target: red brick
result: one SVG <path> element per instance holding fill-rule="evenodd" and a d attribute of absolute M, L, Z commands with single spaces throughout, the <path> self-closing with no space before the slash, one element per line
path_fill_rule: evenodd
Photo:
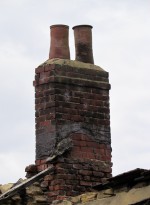
<path fill-rule="evenodd" d="M 49 82 L 49 78 L 47 77 L 40 79 L 38 82 L 39 85 L 44 84 Z"/>
<path fill-rule="evenodd" d="M 55 119 L 55 114 L 53 113 L 49 113 L 51 114 L 47 114 L 45 117 L 46 120 L 51 120 Z"/>
<path fill-rule="evenodd" d="M 81 152 L 74 151 L 70 151 L 72 152 L 70 153 L 72 157 L 77 158 L 82 158 L 83 156 Z"/>
<path fill-rule="evenodd" d="M 46 126 L 50 126 L 51 125 L 51 121 L 50 120 L 46 120 L 48 121 L 40 122 L 40 126 L 44 126 L 42 127 Z"/>
<path fill-rule="evenodd" d="M 80 181 L 80 185 L 83 186 L 92 186 L 93 185 L 92 182 L 82 181 Z"/>
<path fill-rule="evenodd" d="M 79 184 L 78 180 L 69 180 L 71 179 L 65 181 L 67 185 L 75 185 Z"/>
<path fill-rule="evenodd" d="M 83 152 L 82 153 L 82 158 L 88 158 L 87 153 Z"/>
<path fill-rule="evenodd" d="M 88 141 L 92 141 L 92 139 L 89 139 L 91 138 L 84 134 L 81 134 L 81 140 L 85 141 L 83 140 Z"/>
<path fill-rule="evenodd" d="M 64 168 L 58 167 L 57 168 L 57 173 L 62 174 L 64 174 L 66 170 Z"/>
<path fill-rule="evenodd" d="M 106 149 L 107 145 L 105 144 L 100 144 L 99 147 L 100 145 L 100 149 Z"/>
<path fill-rule="evenodd" d="M 49 165 L 43 164 L 38 166 L 37 165 L 37 170 L 40 171 L 41 171 L 45 170 L 48 166 Z"/>
<path fill-rule="evenodd" d="M 100 148 L 102 149 L 100 149 L 100 154 L 103 156 L 105 156 L 105 149 Z"/>
<path fill-rule="evenodd" d="M 73 117 L 69 114 L 64 114 L 63 113 L 62 118 L 66 120 L 71 120 L 71 117 Z"/>
<path fill-rule="evenodd" d="M 77 133 L 75 133 L 71 135 L 72 139 L 75 140 L 79 140 L 77 141 L 82 140 L 81 136 L 83 134 Z"/>
<path fill-rule="evenodd" d="M 54 179 L 54 176 L 52 175 L 46 175 L 44 178 L 45 181 L 50 181 Z"/>
<path fill-rule="evenodd" d="M 88 147 L 91 147 L 99 149 L 100 147 L 100 145 L 98 143 L 90 141 L 91 142 L 87 141 L 86 143 Z"/>
<path fill-rule="evenodd" d="M 106 156 L 105 159 L 107 161 L 111 161 L 111 156 Z"/>
<path fill-rule="evenodd" d="M 79 115 L 73 115 L 69 118 L 73 121 L 77 122 L 81 122 L 85 119 L 81 116 Z"/>
<path fill-rule="evenodd" d="M 55 90 L 52 88 L 50 88 L 48 89 L 43 92 L 44 96 L 54 95 L 55 93 Z M 54 97 L 55 97 L 56 96 L 54 96 Z"/>
<path fill-rule="evenodd" d="M 100 160 L 102 160 L 102 156 L 99 154 L 95 154 L 95 159 Z"/>
<path fill-rule="evenodd" d="M 72 151 L 74 152 L 78 151 L 76 152 L 81 152 L 82 150 L 83 149 L 79 146 L 74 146 L 73 148 L 72 146 Z"/>
<path fill-rule="evenodd" d="M 79 174 L 87 176 L 88 174 L 89 176 L 93 174 L 92 171 L 86 170 L 79 170 Z"/>
<path fill-rule="evenodd" d="M 53 187 L 55 191 L 59 190 L 63 190 L 67 191 L 71 189 L 73 187 L 70 185 L 56 185 Z"/>
<path fill-rule="evenodd" d="M 76 169 L 82 169 L 84 167 L 80 164 L 73 164 L 73 168 Z"/>
<path fill-rule="evenodd" d="M 107 173 L 106 176 L 107 178 L 111 178 L 112 176 L 112 174 L 111 173 Z"/>
<path fill-rule="evenodd" d="M 104 177 L 104 173 L 103 172 L 99 172 L 93 171 L 93 175 L 97 177 Z"/>
<path fill-rule="evenodd" d="M 78 143 L 80 147 L 84 147 L 87 146 L 87 142 L 85 141 L 78 141 Z"/>
<path fill-rule="evenodd" d="M 73 134 L 72 137 L 74 139 L 86 141 L 92 141 L 87 135 L 80 133 L 75 133 L 77 134 Z"/>
<path fill-rule="evenodd" d="M 93 151 L 95 154 L 100 154 L 100 149 L 99 148 L 95 148 L 94 146 Z"/>
<path fill-rule="evenodd" d="M 38 123 L 42 122 L 46 120 L 46 116 L 44 114 L 43 116 L 37 117 L 35 120 L 36 123 Z"/>
<path fill-rule="evenodd" d="M 60 165 L 60 167 L 67 169 L 71 169 L 73 166 L 73 164 L 65 163 L 59 163 Z"/>
<path fill-rule="evenodd" d="M 78 115 L 78 110 L 76 109 L 70 109 L 64 108 L 64 112 L 68 113 L 66 112 L 71 113 L 74 115 Z"/>
<path fill-rule="evenodd" d="M 107 157 L 111 157 L 111 151 L 109 150 L 105 150 L 105 153 Z"/>
<path fill-rule="evenodd" d="M 35 96 L 36 98 L 41 97 L 45 96 L 44 95 L 44 93 L 42 92 L 38 92 L 38 90 L 35 94 Z"/>
<path fill-rule="evenodd" d="M 41 159 L 40 162 L 41 164 L 45 164 L 46 163 L 46 159 Z"/>
<path fill-rule="evenodd" d="M 89 176 L 83 176 L 83 179 L 86 181 L 91 181 L 91 177 Z"/>
<path fill-rule="evenodd" d="M 107 119 L 108 120 L 98 119 L 97 121 L 97 125 L 110 125 L 110 121 Z"/>
<path fill-rule="evenodd" d="M 44 72 L 44 67 L 42 66 L 40 66 L 35 69 L 35 73 L 39 73 Z"/>
<path fill-rule="evenodd" d="M 93 153 L 93 148 L 91 147 L 81 147 L 81 150 L 82 152 Z"/>
<path fill-rule="evenodd" d="M 49 191 L 54 191 L 54 186 L 49 186 Z"/>
<path fill-rule="evenodd" d="M 56 178 L 59 179 L 65 179 L 63 180 L 68 179 L 69 175 L 67 174 L 58 174 L 58 172 Z"/>
<path fill-rule="evenodd" d="M 104 101 L 104 102 L 103 106 L 107 108 L 111 107 L 110 106 L 110 105 L 109 101 Z"/>
<path fill-rule="evenodd" d="M 47 103 L 39 103 L 41 104 L 36 104 L 35 107 L 36 110 L 45 109 L 45 104 Z"/>
<path fill-rule="evenodd" d="M 41 160 L 36 160 L 35 163 L 36 165 L 40 165 L 41 164 Z"/>
<path fill-rule="evenodd" d="M 80 98 L 76 97 L 71 97 L 70 100 L 71 102 L 80 103 L 81 99 L 80 101 Z"/>
<path fill-rule="evenodd" d="M 65 184 L 65 183 L 64 179 L 53 179 L 55 180 L 51 181 L 51 186 L 59 184 L 63 185 L 61 184 Z"/>

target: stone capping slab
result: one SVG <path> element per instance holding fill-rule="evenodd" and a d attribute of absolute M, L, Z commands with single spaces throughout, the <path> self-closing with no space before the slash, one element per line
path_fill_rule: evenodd
<path fill-rule="evenodd" d="M 55 71 L 69 73 L 81 74 L 86 76 L 90 75 L 108 78 L 109 74 L 109 73 L 100 67 L 92 64 L 82 63 L 78 61 L 65 60 L 62 61 L 62 59 L 58 59 L 57 61 L 50 61 L 52 63 L 47 63 L 48 61 L 40 65 L 36 68 L 35 69 L 35 73 L 38 74 L 43 73 L 41 72 Z M 65 63 L 63 62 L 65 61 Z"/>
<path fill-rule="evenodd" d="M 86 76 L 91 76 L 89 77 L 93 76 L 106 78 L 108 79 L 109 75 L 109 73 L 103 70 L 99 69 L 87 69 L 83 67 L 72 67 L 68 65 L 60 64 L 45 64 L 41 65 L 36 68 L 35 69 L 35 73 L 38 74 L 45 72 L 47 72 L 45 73 L 51 72 L 51 76 L 52 74 L 55 75 L 64 75 L 65 72 L 65 75 L 68 74 L 72 75 L 77 74 L 84 76 L 86 79 Z"/>
<path fill-rule="evenodd" d="M 105 70 L 98 66 L 93 64 L 80 62 L 80 61 L 73 60 L 63 59 L 56 58 L 52 59 L 49 59 L 43 63 L 38 66 L 43 66 L 53 64 L 62 65 L 66 65 L 71 67 L 82 68 L 89 69 L 101 71 L 105 71 Z"/>

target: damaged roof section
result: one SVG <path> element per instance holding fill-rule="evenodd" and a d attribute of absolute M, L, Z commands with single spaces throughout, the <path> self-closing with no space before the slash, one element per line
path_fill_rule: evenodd
<path fill-rule="evenodd" d="M 1 195 L 0 196 L 0 202 L 4 201 L 5 200 L 10 198 L 22 190 L 31 185 L 35 182 L 36 182 L 40 179 L 47 174 L 49 174 L 53 173 L 54 169 L 53 165 L 50 166 L 46 169 L 42 171 L 34 176 L 26 180 L 21 183 L 16 185 L 17 186 L 11 186 L 13 187 L 6 192 Z"/>
<path fill-rule="evenodd" d="M 132 170 L 118 175 L 114 177 L 108 179 L 106 183 L 102 183 L 93 187 L 94 189 L 98 190 L 102 190 L 106 188 L 115 188 L 124 186 L 125 188 L 125 186 L 130 188 L 140 182 L 145 182 L 149 183 L 150 181 L 150 170 L 142 169 L 138 168 L 133 170 Z"/>
<path fill-rule="evenodd" d="M 65 205 L 68 201 L 68 204 L 72 205 L 76 204 L 93 205 L 101 204 L 102 205 L 106 205 L 104 204 L 111 205 L 117 204 L 126 205 L 150 205 L 150 170 L 140 169 L 136 169 L 131 171 L 118 175 L 107 180 L 107 182 L 98 185 L 91 188 L 91 192 L 80 195 L 75 197 L 67 198 L 67 195 L 65 201 L 58 200 L 53 202 L 52 204 L 58 204 Z M 54 166 L 50 165 L 47 169 L 26 180 L 15 186 L 0 196 L 0 204 L 2 205 L 14 203 L 14 200 L 20 200 L 19 205 L 28 203 L 23 201 L 26 199 L 31 199 L 33 203 L 33 197 L 34 199 L 34 203 L 39 205 L 43 203 L 47 205 L 48 203 L 47 199 L 42 190 L 40 189 L 42 182 L 44 176 L 54 174 Z"/>
<path fill-rule="evenodd" d="M 150 205 L 150 170 L 141 169 L 137 168 L 139 169 L 132 170 L 116 176 L 111 178 L 105 183 L 103 183 L 93 187 L 93 192 L 89 193 L 86 193 L 76 197 L 72 197 L 71 199 L 56 203 L 53 204 L 62 205 L 68 204 L 71 205 L 76 205 L 74 204 L 83 205 L 81 204 L 88 205 L 118 205 Z"/>
<path fill-rule="evenodd" d="M 148 182 L 150 179 L 150 170 L 142 169 L 139 168 L 132 170 L 118 175 L 114 177 L 108 179 L 106 183 L 97 185 L 93 187 L 93 188 L 97 190 L 101 190 L 107 188 L 112 187 L 116 188 L 122 186 L 120 187 L 124 186 L 131 187 L 138 183 L 139 182 Z"/>

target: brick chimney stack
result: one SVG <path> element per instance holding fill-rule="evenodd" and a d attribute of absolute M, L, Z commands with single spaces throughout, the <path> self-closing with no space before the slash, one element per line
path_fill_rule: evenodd
<path fill-rule="evenodd" d="M 44 183 L 47 184 L 47 193 L 50 201 L 57 199 L 62 196 L 70 196 L 77 195 L 90 190 L 91 186 L 104 182 L 107 178 L 111 177 L 111 148 L 110 125 L 109 92 L 110 86 L 107 72 L 100 67 L 93 64 L 94 63 L 92 49 L 92 37 L 91 30 L 92 26 L 86 25 L 74 27 L 76 50 L 76 60 L 69 60 L 70 56 L 68 42 L 68 27 L 65 25 L 53 25 L 51 28 L 51 43 L 49 59 L 35 69 L 35 79 L 34 83 L 35 89 L 36 144 L 36 165 L 39 173 L 51 164 L 55 165 L 55 174 L 44 178 Z"/>

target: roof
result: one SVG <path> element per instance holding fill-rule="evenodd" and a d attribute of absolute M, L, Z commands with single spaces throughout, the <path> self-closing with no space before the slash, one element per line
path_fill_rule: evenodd
<path fill-rule="evenodd" d="M 113 188 L 115 187 L 126 186 L 124 185 L 132 187 L 133 186 L 137 183 L 139 182 L 146 181 L 150 180 L 150 170 L 143 169 L 139 168 L 132 170 L 118 175 L 108 179 L 106 183 L 102 183 L 93 187 L 93 188 L 97 190 L 101 190 L 107 188 L 111 188 L 109 187 Z"/>
<path fill-rule="evenodd" d="M 67 203 L 71 205 L 74 205 L 75 203 L 87 205 L 95 205 L 99 204 L 106 205 L 104 204 L 111 205 L 117 204 L 126 205 L 149 205 L 150 203 L 150 170 L 142 169 L 138 168 L 118 175 L 108 179 L 106 183 L 102 183 L 98 185 L 93 187 L 94 192 L 86 193 L 83 194 L 79 196 L 73 197 L 66 199 L 66 201 L 60 201 L 54 202 L 54 204 L 58 204 L 61 203 L 61 205 L 65 205 Z M 0 204 L 4 205 L 3 204 L 4 200 L 10 199 L 14 200 L 13 196 L 14 197 L 22 190 L 26 188 L 28 192 L 26 193 L 27 195 L 29 191 L 27 189 L 33 184 L 44 177 L 44 175 L 48 174 L 52 174 L 54 170 L 54 166 L 50 166 L 50 167 L 30 178 L 18 184 L 13 187 L 8 191 L 1 195 L 0 196 Z M 46 199 L 45 197 L 44 199 L 44 194 L 40 193 L 40 196 L 36 196 L 34 192 L 33 193 L 33 197 L 34 197 L 39 201 L 44 201 L 41 203 L 45 203 Z"/>

